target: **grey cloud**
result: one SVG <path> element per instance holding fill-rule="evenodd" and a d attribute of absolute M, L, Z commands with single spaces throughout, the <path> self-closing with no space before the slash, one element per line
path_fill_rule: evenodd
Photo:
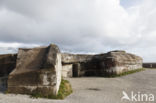
<path fill-rule="evenodd" d="M 155 4 L 156 4 L 155 0 L 145 0 L 139 4 L 130 7 L 125 9 L 120 4 L 120 0 L 66 0 L 24 0 L 26 1 L 18 0 L 0 0 L 0 42 L 10 43 L 14 42 L 26 44 L 31 44 L 46 45 L 50 43 L 55 43 L 59 45 L 61 49 L 65 51 L 82 52 L 88 53 L 89 52 L 99 53 L 114 49 L 122 49 L 139 54 L 145 58 L 153 57 L 153 53 L 146 55 L 149 51 L 143 50 L 147 45 L 149 50 L 156 50 L 154 43 L 156 43 L 154 39 L 156 36 L 156 29 L 154 28 L 156 25 L 155 16 L 156 18 Z M 149 61 L 151 59 L 144 59 Z"/>

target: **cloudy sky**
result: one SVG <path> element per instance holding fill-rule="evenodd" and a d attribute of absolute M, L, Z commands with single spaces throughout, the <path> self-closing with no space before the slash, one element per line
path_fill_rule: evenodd
<path fill-rule="evenodd" d="M 104 53 L 111 50 L 125 50 L 143 57 L 145 62 L 152 62 L 156 61 L 156 11 L 156 0 L 0 0 L 0 53 L 12 53 L 17 52 L 17 48 L 22 47 L 33 47 L 47 45 L 50 43 L 55 43 L 60 47 L 62 51 L 78 53 Z"/>

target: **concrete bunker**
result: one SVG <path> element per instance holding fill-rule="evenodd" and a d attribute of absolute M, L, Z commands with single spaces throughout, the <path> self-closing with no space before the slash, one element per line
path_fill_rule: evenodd
<path fill-rule="evenodd" d="M 120 74 L 124 72 L 135 70 L 142 68 L 142 63 L 143 61 L 141 57 L 135 55 L 130 53 L 126 53 L 125 51 L 112 51 L 107 53 L 101 54 L 92 55 L 82 54 L 77 54 L 61 53 L 57 45 L 52 44 L 47 47 L 29 48 L 28 49 L 24 48 L 19 49 L 18 53 L 16 54 L 0 55 L 0 89 L 5 90 L 6 90 L 10 93 L 23 94 L 31 94 L 35 92 L 41 93 L 47 95 L 57 95 L 59 88 L 61 80 L 61 77 L 67 78 L 72 77 L 95 76 L 102 76 L 109 75 Z"/>
<path fill-rule="evenodd" d="M 143 61 L 141 57 L 135 55 L 130 53 L 126 53 L 125 51 L 113 51 L 106 53 L 102 54 L 92 55 L 87 55 L 69 54 L 62 54 L 62 60 L 63 70 L 66 69 L 66 72 L 62 71 L 64 77 L 73 77 L 90 76 L 100 76 L 113 75 L 117 75 L 126 72 L 142 68 L 142 63 Z M 71 66 L 68 68 L 69 64 Z M 68 75 L 69 74 L 71 75 Z"/>

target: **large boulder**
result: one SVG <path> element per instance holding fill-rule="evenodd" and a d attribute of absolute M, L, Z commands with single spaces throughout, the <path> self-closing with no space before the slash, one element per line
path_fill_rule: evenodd
<path fill-rule="evenodd" d="M 45 96 L 52 95 L 57 95 L 59 88 L 61 80 L 61 71 L 62 67 L 61 60 L 61 54 L 59 49 L 56 45 L 52 44 L 50 46 L 46 47 L 35 48 L 29 49 L 19 49 L 17 57 L 17 62 L 16 67 L 10 74 L 8 80 L 8 91 L 9 93 L 26 94 L 33 94 L 35 93 L 40 94 L 44 94 Z"/>

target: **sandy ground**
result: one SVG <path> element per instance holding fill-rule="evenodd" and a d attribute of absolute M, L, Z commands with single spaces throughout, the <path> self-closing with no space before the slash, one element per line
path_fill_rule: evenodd
<path fill-rule="evenodd" d="M 33 99 L 26 95 L 22 95 L 6 94 L 0 93 L 0 103 L 156 103 L 156 69 L 147 69 L 147 70 L 140 72 L 136 73 L 121 77 L 113 78 L 101 78 L 97 77 L 83 78 L 70 78 L 68 79 L 71 83 L 74 91 L 72 95 L 68 96 L 65 100 L 60 100 L 40 99 Z M 137 94 L 139 92 L 143 94 L 148 93 L 146 94 L 151 94 L 155 95 L 155 102 L 130 102 L 126 100 L 122 101 L 121 100 L 122 95 L 122 91 L 124 91 L 129 95 L 130 95 L 132 91 Z"/>

